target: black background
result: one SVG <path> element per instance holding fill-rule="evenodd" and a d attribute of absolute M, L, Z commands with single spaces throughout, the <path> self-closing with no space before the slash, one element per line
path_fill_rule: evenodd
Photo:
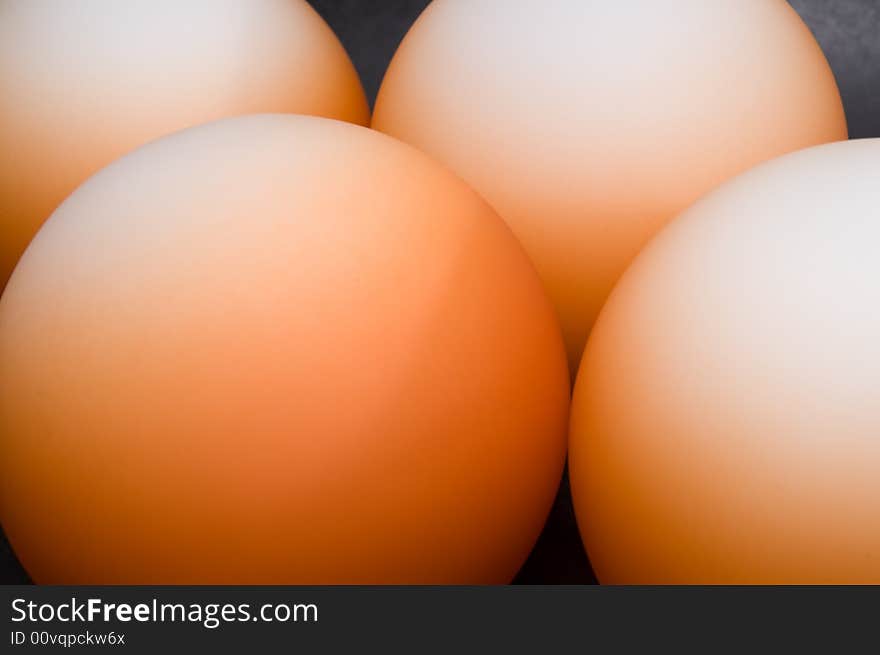
<path fill-rule="evenodd" d="M 880 137 L 880 0 L 790 0 L 792 4 L 812 29 L 830 62 L 838 81 L 845 105 L 851 138 Z M 353 59 L 372 105 L 389 61 L 408 28 L 427 5 L 429 0 L 309 0 L 337 34 Z M 557 500 L 537 545 L 515 581 L 525 584 L 581 584 L 596 582 L 577 532 L 567 481 L 563 481 Z M 28 582 L 28 577 L 16 560 L 4 537 L 0 533 L 0 584 Z M 582 0 L 600 2 L 614 0 Z"/>

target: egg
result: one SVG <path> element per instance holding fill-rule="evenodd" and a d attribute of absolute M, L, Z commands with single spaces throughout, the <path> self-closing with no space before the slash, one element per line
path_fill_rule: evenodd
<path fill-rule="evenodd" d="M 357 74 L 333 32 L 304 0 L 0 0 L 0 292 L 32 236 L 62 200 L 90 175 L 132 149 L 171 132 L 219 118 L 258 112 L 285 112 L 320 115 L 366 125 L 370 113 Z"/>
<path fill-rule="evenodd" d="M 513 229 L 529 253 L 560 316 L 573 372 L 596 316 L 615 281 L 644 244 L 666 222 L 723 181 L 767 159 L 805 147 L 846 138 L 847 129 L 837 84 L 813 35 L 785 0 L 605 0 L 435 0 L 414 25 L 397 51 L 378 94 L 372 126 L 419 147 L 452 168 L 485 197 Z"/>
<path fill-rule="evenodd" d="M 263 115 L 227 119 L 177 133 L 135 151 L 94 175 L 62 204 L 37 235 L 12 276 L 0 304 L 0 521 L 25 568 L 39 583 L 504 583 L 515 575 L 542 529 L 562 474 L 567 440 L 569 381 L 559 324 L 528 257 L 501 218 L 460 179 L 419 152 L 382 134 L 335 120 L 301 116 Z"/>
<path fill-rule="evenodd" d="M 617 584 L 693 583 L 840 584 L 880 584 L 880 257 L 880 184 L 880 139 L 823 145 L 777 159 L 736 178 L 694 205 L 658 235 L 636 259 L 611 294 L 588 342 L 574 392 L 570 448 L 570 477 L 578 524 L 599 581 Z"/>

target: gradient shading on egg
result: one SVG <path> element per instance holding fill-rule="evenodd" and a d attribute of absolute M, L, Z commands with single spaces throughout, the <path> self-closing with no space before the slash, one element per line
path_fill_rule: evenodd
<path fill-rule="evenodd" d="M 596 573 L 602 583 L 880 583 L 880 231 L 880 139 L 824 145 L 783 157 L 750 171 L 706 197 L 670 225 L 640 254 L 612 293 L 588 341 L 574 393 L 570 449 L 570 475 L 578 523 Z"/>
<path fill-rule="evenodd" d="M 407 35 L 382 82 L 372 126 L 415 145 L 449 165 L 486 198 L 514 230 L 533 259 L 561 318 L 571 366 L 574 371 L 593 321 L 614 282 L 645 242 L 666 222 L 720 182 L 764 160 L 808 146 L 847 138 L 845 118 L 834 77 L 812 34 L 785 0 L 615 0 L 434 0 Z"/>
<path fill-rule="evenodd" d="M 528 257 L 502 220 L 463 181 L 407 145 L 361 127 L 314 117 L 267 115 L 230 119 L 187 130 L 139 149 L 98 173 L 66 200 L 32 241 L 0 302 L 0 520 L 25 567 L 40 583 L 507 583 L 525 560 L 545 520 L 561 475 L 566 450 L 569 382 L 559 325 Z"/>
<path fill-rule="evenodd" d="M 223 117 L 260 112 L 286 112 L 318 115 L 366 124 L 370 113 L 357 74 L 333 32 L 304 0 L 0 0 L 0 285 L 0 292 L 30 239 L 59 203 L 91 174 L 137 146 L 180 129 Z"/>

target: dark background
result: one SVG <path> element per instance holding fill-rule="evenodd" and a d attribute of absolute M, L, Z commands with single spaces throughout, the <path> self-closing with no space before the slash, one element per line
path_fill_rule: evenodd
<path fill-rule="evenodd" d="M 792 4 L 812 29 L 831 63 L 843 96 L 851 138 L 880 137 L 880 0 L 790 0 Z M 427 4 L 429 0 L 309 0 L 340 37 L 359 72 L 372 105 L 386 67 L 404 34 Z M 578 534 L 566 478 L 544 531 L 530 557 L 515 581 L 525 584 L 593 584 L 595 580 Z M 0 531 L 0 584 L 28 582 L 27 578 Z M 614 0 L 582 0 L 600 2 Z"/>

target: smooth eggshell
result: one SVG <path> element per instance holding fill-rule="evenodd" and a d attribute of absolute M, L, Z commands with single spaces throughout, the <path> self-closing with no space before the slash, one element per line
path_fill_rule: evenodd
<path fill-rule="evenodd" d="M 880 139 L 821 146 L 787 156 L 752 170 L 705 198 L 670 225 L 639 256 L 612 293 L 589 339 L 574 393 L 570 451 L 571 483 L 578 521 L 593 566 L 602 583 L 766 583 L 771 584 L 880 583 L 880 225 Z"/>
<path fill-rule="evenodd" d="M 434 0 L 405 38 L 385 77 L 376 104 L 372 126 L 415 145 L 449 165 L 486 198 L 514 230 L 530 254 L 559 313 L 568 348 L 570 367 L 575 370 L 592 323 L 614 282 L 646 241 L 666 222 L 719 183 L 769 158 L 805 147 L 847 138 L 845 118 L 834 77 L 811 32 L 785 0 Z"/>
<path fill-rule="evenodd" d="M 554 498 L 564 464 L 570 385 L 558 322 L 527 256 L 502 220 L 465 183 L 414 149 L 368 129 L 317 117 L 263 116 L 228 119 L 181 132 L 137 150 L 98 173 L 66 200 L 40 231 L 9 281 L 0 310 L 0 520 L 26 569 L 41 583 L 505 583 L 513 577 L 535 542 Z"/>
<path fill-rule="evenodd" d="M 0 292 L 30 239 L 61 201 L 91 174 L 137 146 L 177 130 L 224 117 L 261 112 L 286 112 L 318 115 L 366 124 L 370 113 L 357 74 L 337 38 L 306 0 L 0 0 Z"/>

